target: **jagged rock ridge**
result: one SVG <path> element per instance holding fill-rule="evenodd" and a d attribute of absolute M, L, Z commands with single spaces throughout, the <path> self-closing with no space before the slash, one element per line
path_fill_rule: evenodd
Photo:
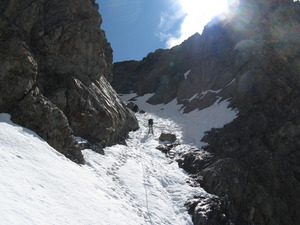
<path fill-rule="evenodd" d="M 0 111 L 10 113 L 14 122 L 18 123 L 35 131 L 51 144 L 55 148 L 73 160 L 83 162 L 82 156 L 73 135 L 82 137 L 99 146 L 123 142 L 128 132 L 138 128 L 137 120 L 119 99 L 109 83 L 112 75 L 112 51 L 104 33 L 100 28 L 102 21 L 98 11 L 98 5 L 93 0 L 68 0 L 64 1 L 52 0 L 7 0 L 1 2 L 0 11 L 0 61 L 0 87 Z"/>
<path fill-rule="evenodd" d="M 243 0 L 235 14 L 225 20 L 216 20 L 207 25 L 202 35 L 196 34 L 180 45 L 168 50 L 161 50 L 151 53 L 140 62 L 132 61 L 114 64 L 114 79 L 112 83 L 116 90 L 122 93 L 134 91 L 141 95 L 148 93 L 156 93 L 148 102 L 155 104 L 168 102 L 175 98 L 182 104 L 186 113 L 196 109 L 203 109 L 218 100 L 231 99 L 231 107 L 238 108 L 239 112 L 238 118 L 221 129 L 215 129 L 208 132 L 203 141 L 208 143 L 205 149 L 214 154 L 210 158 L 202 158 L 193 152 L 183 155 L 179 161 L 183 162 L 184 168 L 192 173 L 192 178 L 209 192 L 218 195 L 220 199 L 214 199 L 206 205 L 212 210 L 208 215 L 201 211 L 203 200 L 201 196 L 187 202 L 190 212 L 193 216 L 195 224 L 236 224 L 240 225 L 247 224 L 298 224 L 300 220 L 298 209 L 300 205 L 300 181 L 299 177 L 300 159 L 300 122 L 299 118 L 300 100 L 300 82 L 299 78 L 300 64 L 300 4 L 289 0 L 273 1 Z"/>

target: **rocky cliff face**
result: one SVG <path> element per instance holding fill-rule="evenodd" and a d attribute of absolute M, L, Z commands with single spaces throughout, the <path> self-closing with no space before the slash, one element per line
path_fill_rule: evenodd
<path fill-rule="evenodd" d="M 195 35 L 180 45 L 168 50 L 161 50 L 151 53 L 140 62 L 123 62 L 114 64 L 114 78 L 117 85 L 113 84 L 121 92 L 132 90 L 142 94 L 154 92 L 156 94 L 148 101 L 155 104 L 169 101 L 175 98 L 182 104 L 186 113 L 196 109 L 202 109 L 212 104 L 217 100 L 231 99 L 231 107 L 238 108 L 239 114 L 236 120 L 220 129 L 216 129 L 209 131 L 202 141 L 209 143 L 204 149 L 212 153 L 212 157 L 204 158 L 192 152 L 183 155 L 179 161 L 182 166 L 192 174 L 192 178 L 209 192 L 220 197 L 209 200 L 202 196 L 198 196 L 188 201 L 187 206 L 194 219 L 194 224 L 261 224 L 298 224 L 300 220 L 298 209 L 300 205 L 300 181 L 299 177 L 300 159 L 300 122 L 299 118 L 300 98 L 300 82 L 299 78 L 300 64 L 300 3 L 291 1 L 269 1 L 243 0 L 234 15 L 224 21 L 217 20 L 207 25 L 202 35 Z M 133 85 L 134 89 L 125 88 L 119 82 L 125 70 L 133 76 L 125 79 L 127 84 Z M 210 213 L 204 213 L 203 204 L 211 209 Z"/>
<path fill-rule="evenodd" d="M 198 45 L 201 38 L 200 34 L 196 34 L 182 44 L 169 50 L 158 49 L 153 53 L 149 53 L 141 62 L 133 61 L 115 63 L 113 69 L 114 76 L 113 78 L 112 85 L 118 93 L 128 93 L 131 91 L 137 92 L 139 95 L 143 95 L 147 93 L 156 93 L 149 101 L 153 104 L 166 103 L 174 99 L 177 95 L 180 83 L 184 80 L 184 73 L 188 71 L 192 66 L 194 64 L 198 54 L 200 46 Z"/>
<path fill-rule="evenodd" d="M 139 128 L 134 116 L 119 99 L 109 83 L 112 76 L 112 51 L 104 33 L 100 28 L 102 21 L 98 11 L 98 5 L 93 0 L 68 0 L 64 1 L 52 0 L 2 0 L 0 8 L 0 87 L 0 111 L 10 113 L 14 121 L 37 132 L 55 148 L 72 159 L 83 162 L 82 156 L 73 135 L 85 138 L 91 142 L 109 145 L 123 141 L 129 131 Z"/>

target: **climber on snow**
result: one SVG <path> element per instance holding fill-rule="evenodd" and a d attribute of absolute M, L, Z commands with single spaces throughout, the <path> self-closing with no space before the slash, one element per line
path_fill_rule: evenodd
<path fill-rule="evenodd" d="M 148 129 L 148 134 L 151 134 L 149 133 L 153 134 L 153 119 L 149 119 L 148 121 L 149 131 Z"/>

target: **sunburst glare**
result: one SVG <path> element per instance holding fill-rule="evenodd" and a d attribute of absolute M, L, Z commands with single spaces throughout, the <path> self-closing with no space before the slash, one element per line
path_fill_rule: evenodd
<path fill-rule="evenodd" d="M 176 0 L 176 2 L 172 4 L 177 4 L 179 12 L 175 17 L 167 14 L 163 15 L 161 19 L 163 20 L 167 20 L 166 16 L 169 16 L 169 20 L 176 19 L 180 18 L 182 22 L 180 26 L 180 29 L 175 36 L 168 33 L 168 29 L 161 32 L 162 37 L 166 38 L 166 47 L 171 47 L 179 44 L 186 39 L 192 35 L 197 32 L 201 34 L 205 25 L 210 22 L 213 17 L 227 14 L 232 7 L 238 4 L 238 0 L 216 0 L 212 1 L 202 0 Z"/>

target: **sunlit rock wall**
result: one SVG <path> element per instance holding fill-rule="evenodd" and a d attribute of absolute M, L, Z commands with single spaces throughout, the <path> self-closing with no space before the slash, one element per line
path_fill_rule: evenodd
<path fill-rule="evenodd" d="M 104 145 L 110 145 L 115 143 L 124 142 L 128 132 L 138 128 L 137 120 L 119 99 L 107 80 L 111 80 L 112 72 L 112 51 L 100 26 L 102 22 L 101 17 L 98 12 L 98 5 L 92 0 L 74 0 L 59 1 L 38 0 L 34 1 L 26 0 L 9 0 L 1 2 L 0 11 L 0 36 L 1 42 L 0 47 L 1 61 L 0 70 L 1 82 L 0 106 L 1 112 L 11 113 L 14 121 L 37 132 L 55 148 L 72 159 L 82 162 L 83 160 L 73 135 L 80 136 L 94 143 L 100 143 Z"/>

